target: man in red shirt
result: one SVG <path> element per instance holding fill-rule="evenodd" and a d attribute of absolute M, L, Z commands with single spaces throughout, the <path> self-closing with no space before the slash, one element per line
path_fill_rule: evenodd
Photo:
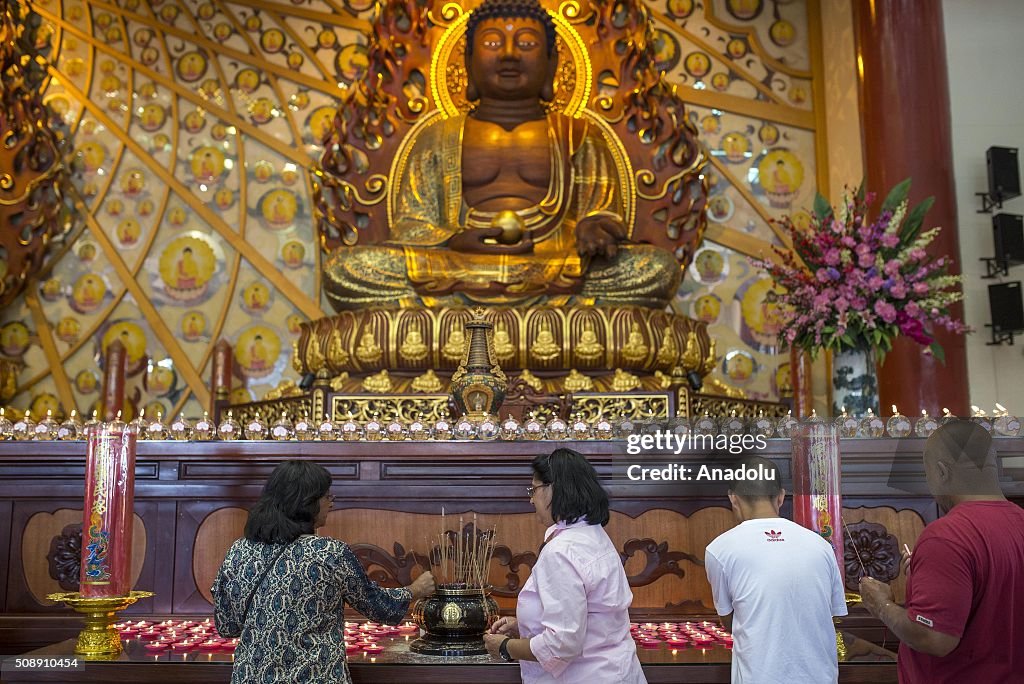
<path fill-rule="evenodd" d="M 927 526 L 918 539 L 907 570 L 906 607 L 895 604 L 890 586 L 871 578 L 862 579 L 860 587 L 865 607 L 888 626 L 901 641 L 898 666 L 900 684 L 1007 684 L 1024 680 L 1024 509 L 1006 500 L 999 485 L 996 455 L 989 432 L 971 421 L 959 420 L 942 425 L 927 441 L 923 458 L 927 484 L 944 516 Z"/>

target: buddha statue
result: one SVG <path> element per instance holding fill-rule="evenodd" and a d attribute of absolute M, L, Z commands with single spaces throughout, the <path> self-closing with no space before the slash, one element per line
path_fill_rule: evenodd
<path fill-rule="evenodd" d="M 530 347 L 530 355 L 540 361 L 549 361 L 557 357 L 561 351 L 561 347 L 556 342 L 547 320 L 542 320 L 537 336 Z"/>
<path fill-rule="evenodd" d="M 633 322 L 625 345 L 622 349 L 622 357 L 631 361 L 638 361 L 644 359 L 648 353 L 648 347 L 645 342 L 638 323 Z"/>
<path fill-rule="evenodd" d="M 327 354 L 327 361 L 337 368 L 342 367 L 349 362 L 349 354 L 345 348 L 342 339 L 341 331 L 335 328 L 332 332 L 330 337 Z"/>
<path fill-rule="evenodd" d="M 631 242 L 622 181 L 605 133 L 588 118 L 574 118 L 547 106 L 554 98 L 554 80 L 558 64 L 555 23 L 535 0 L 487 0 L 470 15 L 466 28 L 467 98 L 473 105 L 469 113 L 427 120 L 405 144 L 395 163 L 388 202 L 389 230 L 387 239 L 377 244 L 341 245 L 333 251 L 324 268 L 326 295 L 337 311 L 367 307 L 422 304 L 432 306 L 473 303 L 520 304 L 540 301 L 665 307 L 681 283 L 682 271 L 676 257 L 665 248 Z"/>
<path fill-rule="evenodd" d="M 671 325 L 664 328 L 661 347 L 659 349 L 656 357 L 659 364 L 665 365 L 670 368 L 675 364 L 679 356 L 679 352 L 673 335 Z"/>
<path fill-rule="evenodd" d="M 584 324 L 584 328 L 581 334 L 580 340 L 573 350 L 574 355 L 579 359 L 583 361 L 592 361 L 598 359 L 604 352 L 604 347 L 599 341 L 592 322 L 588 320 Z"/>
<path fill-rule="evenodd" d="M 374 331 L 368 328 L 364 330 L 359 343 L 355 351 L 356 358 L 365 363 L 373 363 L 379 360 L 383 356 L 383 351 L 377 343 Z"/>
<path fill-rule="evenodd" d="M 499 362 L 502 362 L 512 358 L 515 353 L 515 349 L 508 331 L 504 323 L 498 322 L 495 327 L 493 339 L 495 353 Z"/>
<path fill-rule="evenodd" d="M 462 324 L 458 323 L 453 323 L 448 334 L 448 340 L 442 348 L 442 355 L 447 359 L 451 361 L 459 361 L 462 357 L 465 350 L 466 339 L 463 330 Z"/>
<path fill-rule="evenodd" d="M 399 348 L 400 355 L 405 359 L 411 361 L 420 361 L 426 357 L 429 351 L 428 346 L 424 343 L 422 333 L 418 327 L 414 326 L 409 328 L 405 338 Z"/>

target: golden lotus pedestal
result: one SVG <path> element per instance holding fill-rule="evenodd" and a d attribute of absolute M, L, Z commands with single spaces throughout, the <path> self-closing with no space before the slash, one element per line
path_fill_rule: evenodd
<path fill-rule="evenodd" d="M 131 591 L 128 596 L 94 598 L 81 596 L 79 592 L 68 592 L 49 594 L 47 599 L 65 603 L 78 613 L 84 616 L 85 627 L 78 635 L 74 653 L 82 656 L 87 660 L 112 660 L 117 658 L 123 650 L 120 634 L 113 626 L 117 619 L 117 612 L 127 608 L 139 600 L 152 597 L 154 593 L 146 591 Z"/>
<path fill-rule="evenodd" d="M 706 376 L 716 365 L 716 354 L 705 324 L 677 314 L 632 306 L 581 306 L 559 307 L 544 305 L 524 309 L 506 306 L 488 306 L 482 316 L 491 327 L 488 340 L 489 357 L 509 376 L 526 372 L 557 381 L 557 387 L 548 387 L 559 392 L 599 391 L 640 389 L 640 378 L 671 375 L 674 371 Z M 410 392 L 443 393 L 442 379 L 453 374 L 468 358 L 470 334 L 466 326 L 475 318 L 474 309 L 457 308 L 373 308 L 347 312 L 303 324 L 293 350 L 293 366 L 298 373 L 315 375 L 321 372 L 336 380 L 334 391 L 386 394 Z"/>

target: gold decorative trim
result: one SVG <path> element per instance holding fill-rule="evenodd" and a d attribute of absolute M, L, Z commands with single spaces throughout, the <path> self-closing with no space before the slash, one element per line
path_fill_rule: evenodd
<path fill-rule="evenodd" d="M 621 415 L 636 421 L 649 418 L 668 418 L 670 414 L 670 392 L 646 393 L 635 393 L 603 393 L 597 394 L 579 393 L 573 395 L 573 412 L 581 414 L 585 420 L 593 422 L 600 418 L 614 419 Z"/>
<path fill-rule="evenodd" d="M 368 421 L 376 415 L 380 417 L 396 418 L 401 421 L 410 421 L 415 418 L 428 423 L 448 416 L 449 395 L 400 395 L 368 396 L 364 394 L 355 395 L 331 395 L 330 400 L 330 416 L 333 421 L 345 420 L 350 413 L 354 420 L 362 422 Z"/>
<path fill-rule="evenodd" d="M 636 198 L 639 193 L 633 171 L 633 167 L 629 156 L 621 140 L 612 127 L 605 119 L 590 109 L 584 108 L 581 113 L 583 118 L 599 127 L 612 154 L 620 181 L 626 185 L 623 194 L 627 234 L 631 239 L 635 227 L 636 209 Z"/>

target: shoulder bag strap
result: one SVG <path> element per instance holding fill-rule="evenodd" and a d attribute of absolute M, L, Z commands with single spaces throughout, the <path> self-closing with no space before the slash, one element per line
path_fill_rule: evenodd
<path fill-rule="evenodd" d="M 247 621 L 253 598 L 262 586 L 266 579 L 269 573 L 283 554 L 292 544 L 285 544 L 275 555 L 272 561 L 265 567 L 258 580 L 255 587 L 250 593 L 245 603 L 242 622 L 243 628 Z"/>

